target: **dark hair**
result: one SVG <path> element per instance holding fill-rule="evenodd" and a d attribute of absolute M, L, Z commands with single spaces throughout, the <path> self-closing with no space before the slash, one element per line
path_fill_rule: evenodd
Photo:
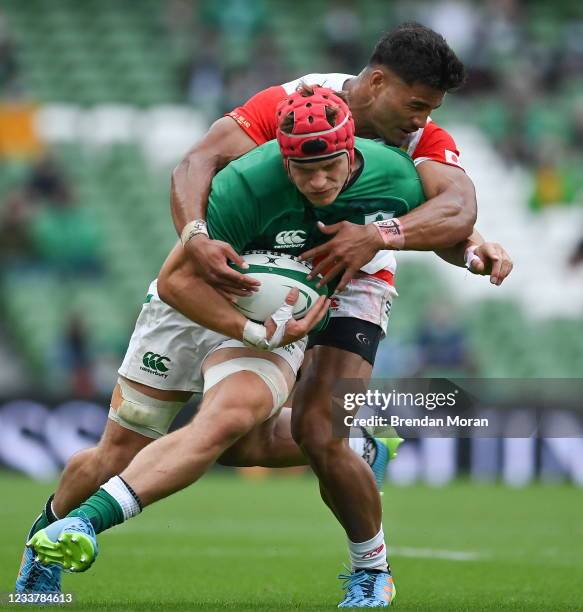
<path fill-rule="evenodd" d="M 454 90 L 460 87 L 464 82 L 466 77 L 464 65 L 458 58 L 441 35 L 429 28 L 415 22 L 406 22 L 382 36 L 376 45 L 369 62 L 369 66 L 381 65 L 391 70 L 404 81 L 408 84 L 421 83 L 443 92 Z"/>
<path fill-rule="evenodd" d="M 281 122 L 279 127 L 282 132 L 290 134 L 293 133 L 294 123 L 294 115 L 292 111 L 286 115 Z M 336 126 L 336 121 L 339 109 L 335 106 L 330 106 L 326 105 L 325 110 L 326 118 L 331 127 Z M 314 86 L 310 86 L 303 82 L 302 81 L 296 90 L 302 97 L 309 97 L 315 95 Z M 336 96 L 340 98 L 345 102 L 347 101 L 344 92 L 334 92 Z"/>

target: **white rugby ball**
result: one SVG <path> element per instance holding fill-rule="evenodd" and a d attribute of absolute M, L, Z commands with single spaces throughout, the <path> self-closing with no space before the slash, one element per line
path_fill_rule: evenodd
<path fill-rule="evenodd" d="M 311 270 L 311 266 L 306 262 L 302 262 L 292 255 L 268 251 L 251 251 L 243 254 L 243 258 L 249 267 L 246 269 L 236 268 L 242 273 L 260 281 L 261 285 L 258 291 L 251 296 L 238 298 L 235 307 L 251 320 L 262 323 L 283 304 L 287 295 L 292 288 L 297 287 L 299 291 L 299 296 L 294 308 L 294 318 L 301 319 L 316 301 L 320 295 L 327 295 L 327 287 L 315 288 L 321 278 L 320 274 L 312 280 L 308 280 L 307 276 Z"/>

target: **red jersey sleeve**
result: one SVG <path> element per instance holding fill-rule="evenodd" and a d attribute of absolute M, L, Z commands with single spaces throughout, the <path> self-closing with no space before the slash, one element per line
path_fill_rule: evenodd
<path fill-rule="evenodd" d="M 259 145 L 276 138 L 276 111 L 278 103 L 287 96 L 285 89 L 281 86 L 273 86 L 261 91 L 253 96 L 244 104 L 236 108 L 225 115 L 234 119 L 243 130 Z"/>
<path fill-rule="evenodd" d="M 460 160 L 460 155 L 455 142 L 451 135 L 445 130 L 433 122 L 429 122 L 425 127 L 418 142 L 410 154 L 417 166 L 421 161 L 430 160 L 435 161 L 463 169 Z"/>

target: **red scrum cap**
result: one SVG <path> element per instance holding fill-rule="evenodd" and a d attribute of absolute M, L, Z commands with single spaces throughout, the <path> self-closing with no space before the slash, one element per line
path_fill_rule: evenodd
<path fill-rule="evenodd" d="M 354 123 L 348 104 L 331 89 L 317 86 L 310 87 L 303 85 L 279 104 L 277 110 L 277 138 L 284 161 L 291 159 L 297 161 L 315 161 L 332 157 L 346 152 L 351 168 L 354 162 Z"/>

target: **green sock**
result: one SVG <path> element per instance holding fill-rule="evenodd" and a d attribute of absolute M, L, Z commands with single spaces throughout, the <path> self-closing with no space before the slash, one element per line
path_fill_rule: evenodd
<path fill-rule="evenodd" d="M 76 509 L 68 514 L 69 517 L 78 517 L 82 515 L 89 519 L 93 526 L 96 534 L 100 533 L 118 524 L 124 522 L 124 515 L 121 507 L 114 497 L 101 488 Z"/>

